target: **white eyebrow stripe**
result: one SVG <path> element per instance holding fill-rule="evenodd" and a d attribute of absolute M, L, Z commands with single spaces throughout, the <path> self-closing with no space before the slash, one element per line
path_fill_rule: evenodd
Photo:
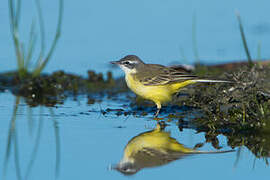
<path fill-rule="evenodd" d="M 138 62 L 137 61 L 133 61 L 127 60 L 130 64 L 138 64 Z"/>

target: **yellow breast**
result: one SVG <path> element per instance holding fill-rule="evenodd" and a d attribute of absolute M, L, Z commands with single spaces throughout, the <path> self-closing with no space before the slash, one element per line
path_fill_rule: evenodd
<path fill-rule="evenodd" d="M 189 80 L 182 82 L 171 84 L 162 85 L 148 86 L 143 85 L 139 80 L 135 79 L 132 75 L 128 74 L 127 73 L 125 78 L 128 86 L 133 92 L 145 99 L 151 100 L 157 104 L 161 104 L 172 100 L 172 95 L 177 92 L 180 88 L 190 84 L 192 84 L 195 82 L 191 80 Z"/>
<path fill-rule="evenodd" d="M 170 86 L 166 85 L 158 86 L 146 86 L 144 85 L 139 81 L 135 79 L 130 75 L 126 75 L 126 81 L 129 88 L 135 93 L 145 99 L 147 99 L 155 102 L 156 103 L 162 103 L 166 102 L 171 101 L 172 96 L 173 92 Z"/>
<path fill-rule="evenodd" d="M 137 153 L 144 149 L 152 149 L 159 152 L 164 153 L 180 152 L 187 153 L 195 151 L 191 149 L 186 147 L 178 142 L 177 141 L 177 140 L 171 137 L 169 132 L 161 131 L 157 129 L 152 131 L 144 133 L 143 133 L 135 137 L 129 142 L 125 148 L 124 154 L 124 158 L 129 159 Z"/>

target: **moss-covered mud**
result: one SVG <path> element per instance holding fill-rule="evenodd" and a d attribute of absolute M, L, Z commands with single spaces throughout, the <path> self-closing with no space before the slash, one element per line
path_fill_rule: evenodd
<path fill-rule="evenodd" d="M 178 103 L 202 109 L 204 114 L 199 118 L 195 118 L 193 122 L 196 126 L 213 131 L 225 128 L 233 132 L 248 131 L 270 131 L 270 70 L 269 66 L 262 66 L 256 65 L 251 68 L 246 66 L 234 69 L 225 73 L 222 70 L 218 77 L 232 80 L 236 83 L 217 83 L 206 87 L 204 83 L 188 90 L 192 94 L 189 98 L 181 99 Z M 205 72 L 209 72 L 211 77 L 211 71 L 209 67 Z M 199 67 L 197 70 L 201 71 Z"/>
<path fill-rule="evenodd" d="M 206 133 L 205 137 L 207 141 L 212 143 L 213 147 L 220 148 L 217 136 L 221 134 L 227 137 L 228 143 L 232 148 L 245 146 L 248 149 L 258 158 L 263 158 L 268 165 L 267 157 L 270 157 L 270 66 L 267 64 L 257 64 L 252 67 L 249 67 L 244 64 L 237 64 L 233 65 L 228 65 L 212 67 L 198 66 L 195 71 L 203 76 L 215 77 L 225 79 L 233 80 L 234 83 L 201 84 L 185 90 L 189 95 L 188 97 L 182 96 L 175 102 L 180 105 L 192 106 L 192 107 L 200 109 L 202 113 L 195 114 L 195 118 L 188 122 L 199 132 L 204 132 Z"/>
<path fill-rule="evenodd" d="M 194 73 L 202 77 L 209 77 L 213 79 L 225 79 L 234 81 L 234 83 L 203 83 L 192 85 L 181 90 L 174 100 L 166 107 L 162 108 L 161 116 L 164 121 L 169 121 L 173 120 L 178 122 L 180 130 L 186 127 L 191 127 L 195 129 L 199 132 L 205 132 L 207 141 L 211 142 L 214 147 L 219 148 L 217 135 L 222 134 L 228 138 L 228 144 L 232 147 L 241 146 L 245 146 L 253 152 L 258 157 L 269 157 L 270 147 L 270 70 L 269 63 L 257 64 L 251 67 L 244 63 L 238 63 L 215 66 L 205 66 L 199 65 L 195 67 Z M 112 113 L 118 116 L 125 116 L 132 115 L 141 116 L 152 115 L 156 111 L 154 104 L 139 98 L 135 98 L 128 93 L 128 89 L 125 84 L 124 78 L 114 79 L 110 71 L 106 75 L 98 74 L 92 71 L 88 71 L 88 76 L 84 77 L 66 73 L 62 71 L 58 71 L 49 75 L 45 73 L 39 77 L 34 78 L 29 74 L 24 76 L 24 78 L 19 78 L 18 72 L 12 72 L 0 74 L 0 91 L 9 90 L 16 95 L 25 97 L 27 103 L 32 106 L 42 105 L 49 106 L 53 106 L 58 103 L 62 103 L 69 96 L 75 97 L 81 94 L 87 94 L 89 104 L 95 103 L 96 99 L 90 96 L 96 94 L 110 98 L 117 101 L 124 98 L 129 105 L 128 109 L 109 109 L 101 110 L 102 115 Z M 187 120 L 187 116 L 189 117 L 191 111 L 193 118 Z"/>
<path fill-rule="evenodd" d="M 22 79 L 17 72 L 11 72 L 3 74 L 0 74 L 0 88 L 3 90 L 7 89 L 16 95 L 25 97 L 26 101 L 29 105 L 34 106 L 39 105 L 52 106 L 58 103 L 62 103 L 65 98 L 71 96 L 77 97 L 75 96 L 82 94 L 90 94 L 94 93 L 99 94 L 107 92 L 109 94 L 121 91 L 123 85 L 123 81 L 113 79 L 111 71 L 105 76 L 101 73 L 98 74 L 93 71 L 88 71 L 88 77 L 86 78 L 74 74 L 66 73 L 63 71 L 58 71 L 49 75 L 47 74 L 43 74 L 38 77 L 32 77 L 31 74 L 26 74 Z"/>

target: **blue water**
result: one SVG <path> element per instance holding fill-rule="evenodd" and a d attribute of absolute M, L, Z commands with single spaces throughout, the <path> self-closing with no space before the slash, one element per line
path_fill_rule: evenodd
<path fill-rule="evenodd" d="M 256 1 L 232 0 L 222 1 L 207 0 L 203 1 L 195 0 L 176 0 L 166 1 L 158 0 L 138 1 L 122 0 L 107 1 L 101 0 L 82 0 L 78 1 L 66 0 L 64 4 L 64 17 L 61 38 L 54 54 L 44 72 L 52 72 L 58 69 L 86 76 L 86 70 L 93 69 L 101 73 L 111 69 L 107 62 L 118 59 L 128 54 L 136 54 L 147 62 L 165 64 L 176 63 L 193 64 L 196 60 L 192 47 L 192 18 L 196 16 L 196 36 L 199 57 L 203 63 L 220 63 L 246 59 L 235 14 L 236 10 L 240 12 L 252 57 L 257 58 L 257 45 L 261 43 L 261 57 L 265 59 L 270 58 L 270 25 L 269 10 L 270 2 L 266 0 Z M 154 128 L 157 122 L 150 117 L 117 116 L 113 113 L 102 115 L 99 110 L 109 108 L 123 108 L 123 103 L 128 106 L 130 102 L 117 102 L 107 99 L 93 105 L 87 105 L 87 98 L 83 96 L 76 101 L 69 99 L 62 105 L 50 109 L 43 107 L 29 108 L 21 98 L 16 120 L 17 149 L 11 144 L 10 157 L 5 165 L 8 134 L 15 101 L 15 97 L 9 92 L 0 93 L 0 179 L 26 179 L 27 168 L 32 157 L 36 142 L 40 143 L 27 179 L 128 179 L 115 170 L 109 170 L 110 165 L 118 163 L 122 157 L 125 146 L 131 138 Z M 239 162 L 237 163 L 237 152 L 222 154 L 200 155 L 189 156 L 160 167 L 144 169 L 133 176 L 134 179 L 162 179 L 166 178 L 191 179 L 268 179 L 269 168 L 262 159 L 257 159 L 254 166 L 254 156 L 249 150 L 242 148 Z M 16 60 L 9 27 L 8 12 L 8 1 L 0 1 L 0 72 L 16 69 Z M 182 133 L 177 129 L 176 122 L 171 122 L 167 128 L 175 139 L 188 147 L 192 147 L 196 144 L 204 141 L 204 133 L 195 134 L 193 129 L 185 129 Z M 57 2 L 52 0 L 42 2 L 45 20 L 47 48 L 55 30 L 57 11 Z M 23 12 L 21 20 L 21 38 L 27 40 L 28 29 L 35 11 L 31 1 L 24 1 L 23 6 Z M 226 138 L 219 135 L 220 141 L 225 150 L 229 149 Z M 15 151 L 19 157 L 20 177 L 16 170 Z M 206 144 L 201 150 L 214 150 L 210 144 Z M 114 73 L 119 75 L 121 71 L 114 69 Z M 36 140 L 39 131 L 40 139 Z"/>
<path fill-rule="evenodd" d="M 153 129 L 156 125 L 156 121 L 152 120 L 151 116 L 143 117 L 123 116 L 117 117 L 113 112 L 104 116 L 100 113 L 89 113 L 89 110 L 99 110 L 105 107 L 113 108 L 122 107 L 122 103 L 118 103 L 113 101 L 103 101 L 99 104 L 87 105 L 86 97 L 80 97 L 77 102 L 69 99 L 62 105 L 50 109 L 43 107 L 29 108 L 22 99 L 17 113 L 16 125 L 17 143 L 17 149 L 11 144 L 10 157 L 6 164 L 4 162 L 6 152 L 9 124 L 11 120 L 13 105 L 15 97 L 8 92 L 0 94 L 1 105 L 0 105 L 2 116 L 0 130 L 0 163 L 1 175 L 5 174 L 6 179 L 16 179 L 15 152 L 17 152 L 19 158 L 20 175 L 24 178 L 31 158 L 33 158 L 33 151 L 38 133 L 38 127 L 40 127 L 40 133 L 39 146 L 33 162 L 32 168 L 27 179 L 93 179 L 99 178 L 104 179 L 126 179 L 127 177 L 114 170 L 110 170 L 110 166 L 119 162 L 122 157 L 124 148 L 130 139 L 139 134 Z M 154 178 L 158 179 L 171 178 L 206 179 L 236 179 L 240 178 L 249 179 L 267 179 L 269 168 L 263 160 L 257 159 L 254 168 L 254 157 L 249 150 L 242 148 L 239 161 L 237 163 L 237 153 L 192 155 L 172 162 L 166 165 L 142 170 L 133 176 L 136 179 L 145 179 Z M 166 130 L 171 132 L 171 136 L 181 143 L 188 147 L 192 147 L 199 142 L 205 142 L 204 133 L 195 134 L 195 130 L 189 129 L 179 132 L 175 122 L 170 122 Z M 220 144 L 223 150 L 229 150 L 226 140 L 223 136 L 219 136 Z M 216 150 L 208 143 L 200 149 L 205 151 Z M 28 113 L 31 108 L 31 117 Z"/>

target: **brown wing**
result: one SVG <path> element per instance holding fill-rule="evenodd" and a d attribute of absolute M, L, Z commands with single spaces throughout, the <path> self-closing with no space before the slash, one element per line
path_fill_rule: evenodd
<path fill-rule="evenodd" d="M 136 163 L 136 165 L 142 168 L 150 167 L 159 166 L 166 164 L 170 162 L 184 157 L 188 155 L 188 154 L 183 153 L 179 152 L 168 151 L 166 152 L 157 150 L 159 149 L 149 148 L 142 148 L 142 149 L 135 153 L 133 157 Z"/>
<path fill-rule="evenodd" d="M 167 67 L 161 65 L 151 64 L 146 64 L 144 72 L 136 74 L 136 78 L 142 83 L 145 85 L 163 85 L 172 83 L 176 82 L 180 82 L 192 79 L 195 79 L 197 76 L 189 74 L 187 71 L 181 68 Z"/>

